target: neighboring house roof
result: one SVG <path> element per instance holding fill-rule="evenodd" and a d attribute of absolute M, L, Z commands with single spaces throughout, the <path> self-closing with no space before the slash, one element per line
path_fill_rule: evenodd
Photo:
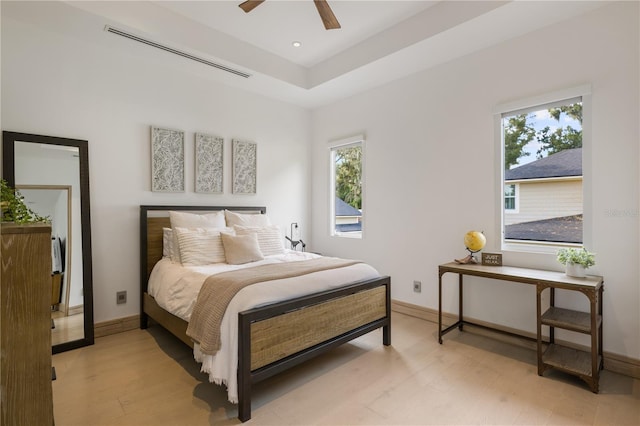
<path fill-rule="evenodd" d="M 335 200 L 335 216 L 362 216 L 362 214 L 359 210 L 348 204 L 340 198 L 336 197 Z"/>
<path fill-rule="evenodd" d="M 505 238 L 510 239 L 523 240 L 546 241 L 573 243 L 582 243 L 583 218 L 581 214 L 580 215 L 568 216 L 515 224 L 505 226 Z"/>
<path fill-rule="evenodd" d="M 505 171 L 505 181 L 513 180 L 546 178 L 559 177 L 582 176 L 582 148 L 575 148 L 561 151 L 552 155 L 512 169 Z"/>
<path fill-rule="evenodd" d="M 335 227 L 337 232 L 354 232 L 361 231 L 362 229 L 362 225 L 359 221 L 358 223 L 346 224 L 337 224 Z"/>

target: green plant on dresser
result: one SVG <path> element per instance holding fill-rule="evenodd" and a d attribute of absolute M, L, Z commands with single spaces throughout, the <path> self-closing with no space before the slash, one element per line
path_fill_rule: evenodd
<path fill-rule="evenodd" d="M 2 214 L 1 219 L 2 222 L 13 222 L 18 224 L 33 223 L 50 223 L 50 218 L 41 216 L 31 210 L 24 201 L 24 197 L 20 193 L 20 192 L 10 187 L 4 179 L 0 179 L 0 205 Z"/>

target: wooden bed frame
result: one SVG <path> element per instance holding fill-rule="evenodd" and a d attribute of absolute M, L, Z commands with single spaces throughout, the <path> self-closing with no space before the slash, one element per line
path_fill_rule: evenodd
<path fill-rule="evenodd" d="M 385 277 L 359 282 L 346 286 L 243 311 L 238 314 L 238 417 L 243 423 L 251 418 L 251 391 L 252 385 L 349 341 L 382 327 L 384 345 L 391 345 L 391 330 L 390 277 Z M 186 334 L 187 322 L 161 308 L 147 292 L 148 279 L 154 266 L 162 257 L 162 227 L 170 227 L 168 211 L 190 211 L 202 213 L 227 209 L 238 212 L 266 214 L 266 207 L 192 206 L 159 206 L 141 205 L 140 210 L 140 241 L 141 329 L 147 329 L 149 317 L 193 348 L 193 342 Z"/>

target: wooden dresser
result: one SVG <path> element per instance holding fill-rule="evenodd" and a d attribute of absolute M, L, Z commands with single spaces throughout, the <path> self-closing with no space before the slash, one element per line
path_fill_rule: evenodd
<path fill-rule="evenodd" d="M 51 229 L 49 225 L 34 224 L 18 225 L 11 223 L 1 223 L 1 261 L 0 302 L 1 311 L 0 324 L 0 349 L 1 353 L 0 378 L 0 408 L 2 425 L 53 425 L 52 375 L 51 322 Z"/>

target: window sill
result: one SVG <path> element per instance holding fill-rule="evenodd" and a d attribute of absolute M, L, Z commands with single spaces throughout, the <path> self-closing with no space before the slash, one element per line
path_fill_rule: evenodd
<path fill-rule="evenodd" d="M 506 240 L 502 242 L 502 251 L 510 252 L 525 253 L 551 254 L 555 255 L 560 248 L 573 247 L 583 247 L 583 244 L 560 243 L 546 242 L 535 242 L 531 241 L 523 242 Z"/>

